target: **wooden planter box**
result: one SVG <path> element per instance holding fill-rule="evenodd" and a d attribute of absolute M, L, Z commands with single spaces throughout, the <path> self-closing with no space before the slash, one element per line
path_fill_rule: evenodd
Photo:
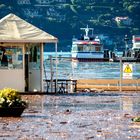
<path fill-rule="evenodd" d="M 10 108 L 0 108 L 0 117 L 20 117 L 26 107 L 12 107 Z"/>

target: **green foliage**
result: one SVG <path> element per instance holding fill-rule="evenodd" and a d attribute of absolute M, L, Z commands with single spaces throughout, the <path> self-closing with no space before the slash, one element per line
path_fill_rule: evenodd
<path fill-rule="evenodd" d="M 5 5 L 4 4 L 0 4 L 0 9 L 5 7 Z"/>
<path fill-rule="evenodd" d="M 140 122 L 140 117 L 136 117 L 131 120 L 135 122 Z"/>
<path fill-rule="evenodd" d="M 123 6 L 125 9 L 127 11 L 131 13 L 135 12 L 139 12 L 140 8 L 140 2 L 136 0 L 124 0 Z"/>
<path fill-rule="evenodd" d="M 0 91 L 0 107 L 26 107 L 27 105 L 27 103 L 21 99 L 21 97 L 18 92 L 19 91 L 14 90 L 16 89 L 9 88 L 5 88 L 1 90 Z"/>
<path fill-rule="evenodd" d="M 140 18 L 139 14 L 140 8 L 140 1 L 138 0 L 110 0 L 112 1 L 106 0 L 81 0 L 59 1 L 55 1 L 45 4 L 38 4 L 38 1 L 32 0 L 30 5 L 24 4 L 18 5 L 16 0 L 14 3 L 11 1 L 6 1 L 2 0 L 2 2 L 0 2 L 0 16 L 1 18 L 9 13 L 13 13 L 22 18 L 27 20 L 30 24 L 31 23 L 36 26 L 58 37 L 60 42 L 63 42 L 64 39 L 71 39 L 73 35 L 80 34 L 81 34 L 80 27 L 84 27 L 88 24 L 89 26 L 94 28 L 94 33 L 100 33 L 104 34 L 108 33 L 110 35 L 134 34 L 139 34 L 140 32 Z M 123 23 L 123 22 L 116 23 L 115 18 L 116 17 L 128 17 L 132 19 L 132 23 L 130 25 L 124 24 Z M 29 16 L 35 13 L 39 14 L 36 17 L 36 15 L 32 17 L 33 16 Z M 46 13 L 49 13 L 46 11 L 49 11 L 50 15 Z M 61 46 L 64 46 L 66 49 L 65 44 Z"/>
<path fill-rule="evenodd" d="M 71 10 L 75 13 L 77 14 L 77 12 L 74 5 L 70 5 Z"/>
<path fill-rule="evenodd" d="M 74 0 L 71 0 L 71 3 L 74 4 Z"/>
<path fill-rule="evenodd" d="M 131 33 L 134 34 L 139 34 L 140 31 L 139 28 L 132 28 Z"/>

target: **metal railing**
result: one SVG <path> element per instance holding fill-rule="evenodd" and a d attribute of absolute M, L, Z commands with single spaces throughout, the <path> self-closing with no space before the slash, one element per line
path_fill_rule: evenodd
<path fill-rule="evenodd" d="M 44 61 L 45 72 L 46 76 L 44 79 L 45 83 L 45 91 L 50 92 L 62 92 L 63 93 L 74 92 L 77 90 L 76 87 L 72 90 L 69 90 L 71 89 L 66 87 L 71 87 L 72 85 L 76 83 L 77 80 L 83 79 L 90 79 L 94 80 L 98 79 L 102 80 L 103 79 L 109 80 L 110 79 L 114 79 L 119 80 L 119 84 L 116 85 L 119 87 L 120 87 L 120 72 L 121 74 L 120 67 L 120 63 L 118 62 L 74 62 L 70 59 L 72 58 L 58 57 L 57 68 L 58 88 L 57 91 L 55 90 L 56 83 L 54 82 L 56 78 L 55 68 L 56 60 L 55 62 L 55 57 L 50 57 Z M 140 78 L 139 74 L 140 70 L 140 63 L 134 63 L 130 62 L 133 66 L 133 74 L 132 78 L 133 80 L 137 80 Z M 134 89 L 139 90 L 139 82 L 135 82 L 132 84 L 125 85 L 130 87 L 132 86 L 137 88 Z M 105 86 L 107 87 L 111 87 L 110 84 L 106 84 Z M 65 81 L 69 81 L 68 83 Z M 74 83 L 70 83 L 74 81 Z M 124 84 L 121 85 L 124 86 Z"/>

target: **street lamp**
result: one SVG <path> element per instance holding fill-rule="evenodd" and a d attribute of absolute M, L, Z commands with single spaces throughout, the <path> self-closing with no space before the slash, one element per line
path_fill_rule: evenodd
<path fill-rule="evenodd" d="M 126 34 L 124 39 L 125 45 L 125 57 L 127 57 L 127 55 L 128 43 L 129 39 L 127 35 Z"/>

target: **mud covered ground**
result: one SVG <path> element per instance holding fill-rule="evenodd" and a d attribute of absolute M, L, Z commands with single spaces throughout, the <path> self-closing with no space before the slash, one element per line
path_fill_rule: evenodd
<path fill-rule="evenodd" d="M 15 117 L 0 117 L 0 140 L 95 140 L 140 140 L 140 123 L 134 123 L 131 119 L 136 116 L 140 116 L 140 93 L 110 93 L 104 92 L 106 93 L 93 93 L 87 94 L 89 93 L 74 95 L 41 95 L 43 96 L 37 95 L 31 95 L 21 97 L 25 99 L 29 102 L 29 107 L 25 110 L 21 117 L 13 118 Z"/>

